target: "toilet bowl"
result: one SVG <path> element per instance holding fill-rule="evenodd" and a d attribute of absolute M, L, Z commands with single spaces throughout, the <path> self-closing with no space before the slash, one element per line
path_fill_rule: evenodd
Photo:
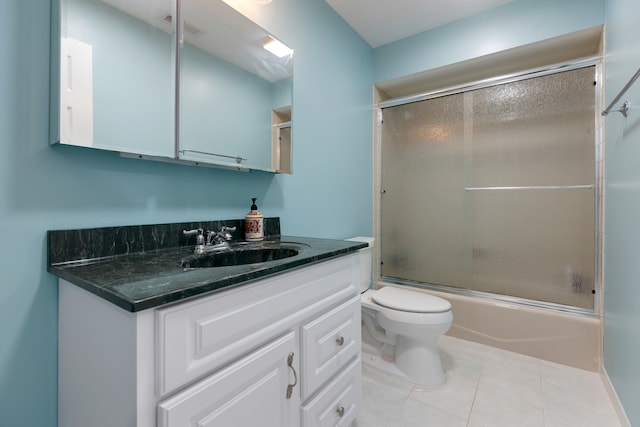
<path fill-rule="evenodd" d="M 360 250 L 361 262 L 361 287 L 363 363 L 402 378 L 410 382 L 421 385 L 436 385 L 445 382 L 446 378 L 442 366 L 437 344 L 438 338 L 448 330 L 453 320 L 450 303 L 444 299 L 425 293 L 399 287 L 387 286 L 378 290 L 368 289 L 371 283 L 372 249 L 373 238 L 355 238 L 349 240 L 366 241 L 370 246 Z"/>
<path fill-rule="evenodd" d="M 362 340 L 370 345 L 362 359 L 367 363 L 396 375 L 400 376 L 413 383 L 421 385 L 437 385 L 446 381 L 437 345 L 438 338 L 448 330 L 452 322 L 451 306 L 446 300 L 420 292 L 392 287 L 384 287 L 376 291 L 370 289 L 361 294 L 362 315 L 364 327 L 368 339 Z"/>

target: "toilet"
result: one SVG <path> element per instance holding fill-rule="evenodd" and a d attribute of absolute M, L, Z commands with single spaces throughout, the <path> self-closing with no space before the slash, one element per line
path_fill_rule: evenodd
<path fill-rule="evenodd" d="M 450 328 L 453 318 L 450 303 L 444 299 L 425 293 L 399 287 L 387 286 L 377 290 L 370 289 L 372 274 L 372 247 L 374 239 L 366 237 L 357 237 L 349 240 L 369 243 L 368 247 L 360 250 L 361 270 L 362 342 L 363 342 L 362 357 L 363 363 L 416 384 L 426 386 L 442 384 L 446 381 L 437 345 L 437 339 Z"/>

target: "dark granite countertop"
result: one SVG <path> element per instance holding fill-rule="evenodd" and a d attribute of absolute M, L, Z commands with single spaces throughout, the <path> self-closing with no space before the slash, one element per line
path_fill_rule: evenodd
<path fill-rule="evenodd" d="M 105 299 L 128 311 L 135 312 L 233 286 L 287 271 L 291 269 L 353 252 L 367 245 L 362 242 L 270 235 L 262 242 L 252 242 L 242 245 L 244 249 L 255 249 L 263 246 L 295 244 L 299 254 L 287 258 L 254 264 L 201 268 L 182 268 L 182 260 L 193 258 L 194 245 L 187 239 L 183 239 L 180 245 L 171 246 L 172 242 L 157 243 L 158 227 L 168 228 L 172 231 L 199 227 L 208 223 L 185 223 L 157 226 L 137 226 L 84 230 L 49 231 L 49 254 L 48 271 Z M 86 247 L 82 250 L 71 248 L 61 249 L 61 245 L 80 245 L 79 241 L 89 246 L 93 243 L 108 249 L 102 250 Z M 155 236 L 154 243 L 145 245 L 139 243 L 146 234 Z M 118 244 L 122 244 L 122 239 L 127 241 L 123 249 L 117 250 Z M 272 231 L 279 232 L 279 223 Z M 147 227 L 157 227 L 150 231 Z"/>

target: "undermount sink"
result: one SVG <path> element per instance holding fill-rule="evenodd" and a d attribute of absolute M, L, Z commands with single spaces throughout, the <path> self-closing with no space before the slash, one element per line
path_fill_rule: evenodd
<path fill-rule="evenodd" d="M 253 247 L 248 245 L 244 246 L 234 247 L 226 250 L 190 256 L 182 260 L 181 265 L 184 268 L 205 268 L 231 266 L 261 263 L 283 259 L 298 255 L 300 249 L 293 246 L 283 246 L 279 245 L 274 247 Z"/>

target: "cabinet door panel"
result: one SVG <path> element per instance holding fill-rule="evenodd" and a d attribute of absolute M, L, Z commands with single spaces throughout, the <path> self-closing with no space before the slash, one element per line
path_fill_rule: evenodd
<path fill-rule="evenodd" d="M 294 383 L 293 371 L 288 365 L 288 355 L 294 353 L 292 368 L 298 369 L 298 361 L 296 337 L 294 332 L 290 332 L 198 383 L 159 404 L 158 409 L 158 427 L 182 427 L 186 426 L 217 427 L 241 427 L 246 426 L 279 427 L 296 426 L 300 423 L 298 410 L 300 403 L 298 387 L 295 387 L 290 398 L 286 398 L 287 386 Z"/>
<path fill-rule="evenodd" d="M 302 346 L 305 357 L 302 363 L 305 380 L 302 385 L 302 396 L 305 400 L 310 396 L 323 384 L 338 372 L 346 363 L 357 355 L 360 351 L 361 317 L 360 297 L 357 296 L 304 326 L 302 330 Z"/>

